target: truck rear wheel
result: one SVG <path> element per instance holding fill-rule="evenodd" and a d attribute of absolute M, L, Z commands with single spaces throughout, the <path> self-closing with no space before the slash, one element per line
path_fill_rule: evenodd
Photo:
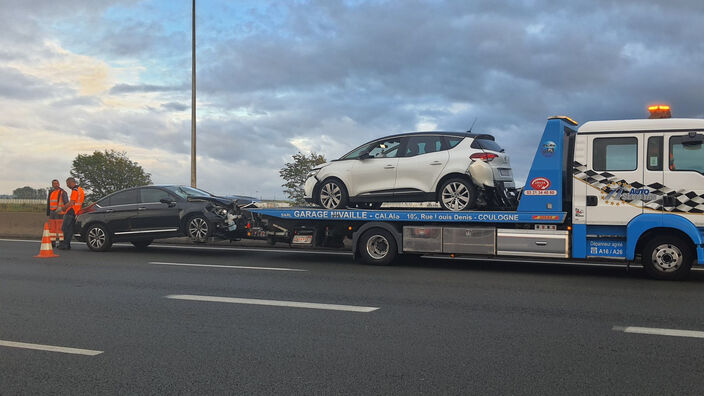
<path fill-rule="evenodd" d="M 642 251 L 642 263 L 645 270 L 651 277 L 664 280 L 676 280 L 684 278 L 689 272 L 693 263 L 693 255 L 691 245 L 681 238 L 674 236 L 659 236 L 652 239 L 646 243 Z"/>
<path fill-rule="evenodd" d="M 389 265 L 397 257 L 397 244 L 393 235 L 389 232 L 381 228 L 374 228 L 365 232 L 360 238 L 358 242 L 358 250 L 360 257 L 365 263 L 373 265 Z"/>

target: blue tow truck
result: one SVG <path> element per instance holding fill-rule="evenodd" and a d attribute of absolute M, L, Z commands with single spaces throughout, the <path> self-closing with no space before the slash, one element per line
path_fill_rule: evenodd
<path fill-rule="evenodd" d="M 514 210 L 452 212 L 428 209 L 331 210 L 312 207 L 241 209 L 237 220 L 241 237 L 288 243 L 292 246 L 313 247 L 341 247 L 345 238 L 351 239 L 354 257 L 368 264 L 387 265 L 402 256 L 433 255 L 491 257 L 508 256 L 547 260 L 573 261 L 618 260 L 630 264 L 639 260 L 650 276 L 659 279 L 683 279 L 694 264 L 704 265 L 704 119 L 676 119 L 670 118 L 587 122 L 580 126 L 568 117 L 559 116 L 549 118 L 534 156 L 527 180 Z"/>

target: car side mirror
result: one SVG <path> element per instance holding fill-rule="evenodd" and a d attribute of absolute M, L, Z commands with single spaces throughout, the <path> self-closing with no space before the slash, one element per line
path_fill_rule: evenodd
<path fill-rule="evenodd" d="M 175 206 L 176 204 L 174 201 L 166 198 L 162 198 L 161 200 L 160 198 L 160 202 L 168 205 L 170 208 Z"/>
<path fill-rule="evenodd" d="M 363 153 L 361 153 L 358 158 L 361 160 L 363 160 L 371 158 L 370 154 L 367 152 Z"/>

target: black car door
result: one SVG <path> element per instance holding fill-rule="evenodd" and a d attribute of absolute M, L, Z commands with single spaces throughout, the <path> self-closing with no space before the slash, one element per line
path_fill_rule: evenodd
<path fill-rule="evenodd" d="M 104 207 L 106 224 L 111 232 L 116 235 L 129 234 L 132 230 L 132 220 L 137 216 L 139 201 L 138 189 L 131 189 L 116 193 L 108 197 L 106 204 Z"/>
<path fill-rule="evenodd" d="M 139 189 L 140 197 L 140 203 L 138 207 L 138 213 L 136 217 L 133 221 L 133 231 L 140 231 L 146 233 L 163 233 L 178 232 L 179 226 L 179 212 L 182 205 L 178 205 L 182 200 L 166 191 L 157 187 L 145 187 Z M 162 199 L 169 201 L 170 204 L 161 202 Z"/>

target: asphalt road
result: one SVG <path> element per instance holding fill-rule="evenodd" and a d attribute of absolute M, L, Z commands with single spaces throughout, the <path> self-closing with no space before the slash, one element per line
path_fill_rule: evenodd
<path fill-rule="evenodd" d="M 372 267 L 354 263 L 348 254 L 276 250 L 154 246 L 142 251 L 123 244 L 106 253 L 93 253 L 77 242 L 72 251 L 59 251 L 60 258 L 36 259 L 39 242 L 1 240 L 0 245 L 0 394 L 246 394 L 704 394 L 704 271 L 698 271 L 686 282 L 649 281 L 639 268 L 599 267 L 432 259 L 390 267 Z M 46 351 L 59 346 L 73 350 Z"/>

